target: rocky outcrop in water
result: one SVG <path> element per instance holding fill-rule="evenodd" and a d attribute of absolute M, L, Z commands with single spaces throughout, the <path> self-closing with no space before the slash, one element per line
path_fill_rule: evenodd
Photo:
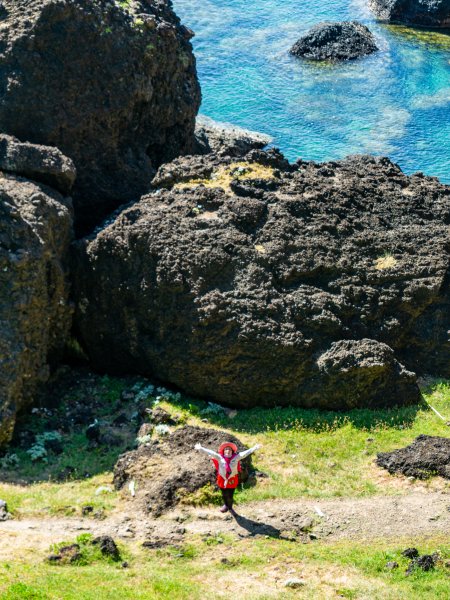
<path fill-rule="evenodd" d="M 78 174 L 74 190 L 74 205 L 79 228 L 85 229 L 99 222 L 110 210 L 145 193 L 158 165 L 192 149 L 196 114 L 200 101 L 200 93 L 190 39 L 193 33 L 179 22 L 168 0 L 131 0 L 121 3 L 110 0 L 2 0 L 0 16 L 0 131 L 33 143 L 55 146 L 74 161 Z"/>
<path fill-rule="evenodd" d="M 450 28 L 450 0 L 369 0 L 369 5 L 379 19 L 385 21 L 395 23 L 403 23 L 414 26 L 433 27 L 439 27 Z"/>
<path fill-rule="evenodd" d="M 320 23 L 315 26 L 305 35 L 298 40 L 291 49 L 290 54 L 312 60 L 342 61 L 354 59 L 370 54 L 378 50 L 375 42 L 375 38 L 368 28 L 360 23 L 354 21 L 352 22 L 326 22 Z"/>
<path fill-rule="evenodd" d="M 388 406 L 416 401 L 420 395 L 411 370 L 450 376 L 450 345 L 448 338 L 450 311 L 448 227 L 450 220 L 450 188 L 420 174 L 409 177 L 386 158 L 358 157 L 322 164 L 300 161 L 292 166 L 277 152 L 252 151 L 244 161 L 212 155 L 181 158 L 161 168 L 154 182 L 156 190 L 110 220 L 98 234 L 77 243 L 74 259 L 74 291 L 77 305 L 76 323 L 84 347 L 97 369 L 113 373 L 136 372 L 160 378 L 192 394 L 240 407 L 286 405 L 344 408 L 359 406 Z"/>
<path fill-rule="evenodd" d="M 72 237 L 72 210 L 71 201 L 46 185 L 27 180 L 12 173 L 0 173 L 0 446 L 11 438 L 17 412 L 31 401 L 40 384 L 48 379 L 49 365 L 61 355 L 70 326 L 72 312 L 68 302 L 69 286 L 65 269 L 68 250 Z M 68 186 L 74 173 L 73 163 L 55 149 L 22 144 L 4 137 L 0 138 L 0 167 L 36 175 L 36 179 L 51 181 L 62 187 Z"/>

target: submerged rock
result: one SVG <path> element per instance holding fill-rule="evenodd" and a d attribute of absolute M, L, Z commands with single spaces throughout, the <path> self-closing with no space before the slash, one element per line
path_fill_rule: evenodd
<path fill-rule="evenodd" d="M 72 309 L 68 301 L 69 285 L 66 269 L 67 253 L 72 237 L 72 202 L 48 187 L 12 174 L 0 173 L 0 445 L 10 440 L 17 412 L 30 402 L 39 386 L 48 379 L 50 365 L 60 358 L 70 329 Z M 17 157 L 18 170 L 36 168 L 42 175 L 68 182 L 65 166 L 71 163 L 65 157 L 61 158 L 55 149 L 49 153 L 42 146 L 40 160 L 35 146 L 31 151 L 32 161 Z M 61 177 L 55 172 L 47 172 L 41 168 L 48 158 L 53 170 L 54 165 L 51 161 L 55 156 L 61 159 Z M 10 160 L 8 168 L 13 168 Z"/>
<path fill-rule="evenodd" d="M 117 490 L 123 488 L 127 482 L 134 481 L 137 485 L 136 499 L 142 503 L 146 511 L 158 516 L 168 509 L 174 506 L 187 495 L 195 492 L 208 484 L 215 482 L 215 474 L 208 457 L 193 448 L 196 443 L 216 451 L 220 444 L 226 441 L 235 443 L 240 451 L 247 448 L 234 436 L 219 430 L 188 426 L 177 430 L 163 439 L 154 440 L 141 446 L 137 449 L 122 455 L 116 464 L 114 470 L 114 484 Z M 242 471 L 239 477 L 240 482 L 247 481 L 251 467 L 251 456 L 241 461 Z"/>
<path fill-rule="evenodd" d="M 395 23 L 403 23 L 414 26 L 450 28 L 450 0 L 369 0 L 369 5 L 379 19 L 385 21 Z"/>
<path fill-rule="evenodd" d="M 325 22 L 317 24 L 305 35 L 298 40 L 290 50 L 291 54 L 312 60 L 320 60 L 339 61 L 355 59 L 372 53 L 378 50 L 376 45 L 374 36 L 367 27 L 355 21 L 350 22 Z"/>
<path fill-rule="evenodd" d="M 140 0 L 117 2 L 110 0 L 2 0 L 0 38 L 0 131 L 33 143 L 55 146 L 74 161 L 78 174 L 74 190 L 75 213 L 81 229 L 97 224 L 110 210 L 147 192 L 156 167 L 182 153 L 190 151 L 194 140 L 195 117 L 200 103 L 200 92 L 190 40 L 192 32 L 180 24 L 168 1 Z"/>
<path fill-rule="evenodd" d="M 389 406 L 415 402 L 419 397 L 414 375 L 407 370 L 450 375 L 448 224 L 450 220 L 450 188 L 422 175 L 408 177 L 386 158 L 358 157 L 322 164 L 301 161 L 291 167 L 277 152 L 252 151 L 245 161 L 211 155 L 181 158 L 161 168 L 153 185 L 161 187 L 121 213 L 98 234 L 77 243 L 74 258 L 74 296 L 77 302 L 76 321 L 84 346 L 96 368 L 112 373 L 135 372 L 167 381 L 192 394 L 235 407 L 295 405 L 342 409 L 358 406 Z"/>
<path fill-rule="evenodd" d="M 392 474 L 397 473 L 421 479 L 425 479 L 433 475 L 439 475 L 450 480 L 450 439 L 448 438 L 433 436 L 421 435 L 416 438 L 412 444 L 404 448 L 390 452 L 378 453 L 376 461 L 377 465 L 386 469 Z M 414 555 L 405 554 L 407 556 L 414 559 Z"/>

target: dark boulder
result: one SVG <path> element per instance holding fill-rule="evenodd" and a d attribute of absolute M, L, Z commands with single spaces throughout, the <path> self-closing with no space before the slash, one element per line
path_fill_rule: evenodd
<path fill-rule="evenodd" d="M 376 460 L 377 465 L 386 469 L 392 474 L 397 473 L 421 479 L 426 479 L 433 475 L 439 475 L 450 480 L 450 439 L 448 438 L 434 436 L 420 435 L 407 447 L 389 452 L 379 453 Z"/>
<path fill-rule="evenodd" d="M 173 507 L 187 495 L 194 493 L 204 487 L 215 482 L 215 473 L 208 457 L 203 453 L 194 449 L 196 443 L 216 451 L 221 443 L 227 441 L 235 443 L 240 451 L 247 449 L 235 436 L 219 430 L 188 426 L 184 426 L 161 440 L 157 439 L 142 445 L 138 449 L 123 454 L 114 467 L 114 484 L 117 490 L 123 488 L 125 484 L 134 481 L 137 489 L 136 494 L 137 501 L 142 503 L 145 510 L 156 516 Z M 251 469 L 251 456 L 241 461 L 242 471 L 239 477 L 240 482 L 247 482 Z"/>
<path fill-rule="evenodd" d="M 369 5 L 377 17 L 382 21 L 394 23 L 403 23 L 413 26 L 450 28 L 450 0 L 369 0 Z"/>
<path fill-rule="evenodd" d="M 414 378 L 399 362 L 410 370 L 450 376 L 448 224 L 450 220 L 450 188 L 422 175 L 408 177 L 386 158 L 359 157 L 323 164 L 302 161 L 291 167 L 277 152 L 252 151 L 246 161 L 204 156 L 182 158 L 162 167 L 153 185 L 172 189 L 158 189 L 121 213 L 97 235 L 76 243 L 74 255 L 74 294 L 77 302 L 76 322 L 83 343 L 95 367 L 111 373 L 135 372 L 165 380 L 192 394 L 236 407 L 292 405 L 340 408 L 359 406 L 391 406 L 417 401 L 418 393 Z M 339 381 L 337 392 L 329 391 Z"/>
<path fill-rule="evenodd" d="M 66 271 L 68 247 L 72 239 L 72 209 L 70 200 L 44 185 L 28 181 L 16 175 L 0 173 L 0 445 L 10 440 L 17 412 L 32 400 L 40 384 L 47 380 L 50 366 L 60 360 L 70 327 L 72 310 L 68 301 L 69 285 Z M 48 154 L 42 148 L 42 160 L 37 159 L 34 164 L 44 164 L 48 155 L 49 165 L 57 154 L 53 151 Z M 65 158 L 60 161 L 62 166 L 61 181 L 68 175 L 64 165 L 70 164 Z M 19 161 L 22 167 L 27 162 Z M 51 177 L 59 178 L 54 172 Z"/>
<path fill-rule="evenodd" d="M 341 61 L 355 59 L 372 53 L 378 50 L 374 37 L 368 28 L 360 23 L 354 21 L 350 22 L 325 22 L 317 24 L 305 35 L 298 40 L 290 50 L 291 54 L 308 59 L 313 60 Z"/>
<path fill-rule="evenodd" d="M 85 228 L 97 223 L 112 209 L 145 193 L 157 166 L 191 149 L 194 139 L 195 118 L 200 101 L 200 92 L 190 39 L 192 32 L 180 24 L 167 0 L 134 0 L 127 3 L 109 0 L 3 0 L 0 36 L 0 131 L 33 143 L 56 146 L 74 161 L 78 174 L 74 190 L 75 213 L 80 227 Z"/>

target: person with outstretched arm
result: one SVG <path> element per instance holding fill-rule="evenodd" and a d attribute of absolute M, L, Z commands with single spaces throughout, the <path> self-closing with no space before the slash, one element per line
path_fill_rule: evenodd
<path fill-rule="evenodd" d="M 210 456 L 217 473 L 217 486 L 221 489 L 224 505 L 219 509 L 223 513 L 229 511 L 234 515 L 236 514 L 233 508 L 233 501 L 234 493 L 239 481 L 238 474 L 241 470 L 240 461 L 261 447 L 259 443 L 247 450 L 240 452 L 237 451 L 237 446 L 231 442 L 225 442 L 219 447 L 218 452 L 202 447 L 198 442 L 195 446 L 195 449 L 203 452 Z"/>

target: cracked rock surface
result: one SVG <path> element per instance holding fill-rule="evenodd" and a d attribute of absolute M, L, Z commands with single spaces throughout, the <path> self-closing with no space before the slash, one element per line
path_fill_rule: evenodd
<path fill-rule="evenodd" d="M 236 407 L 293 405 L 338 409 L 397 405 L 417 402 L 419 395 L 414 372 L 450 376 L 449 244 L 450 188 L 420 173 L 408 177 L 388 159 L 360 156 L 322 164 L 300 161 L 291 166 L 278 152 L 254 150 L 242 160 L 212 155 L 180 158 L 162 167 L 153 183 L 154 191 L 113 217 L 93 235 L 77 243 L 73 258 L 77 329 L 94 366 L 109 373 L 136 372 L 169 382 L 190 393 Z"/>

